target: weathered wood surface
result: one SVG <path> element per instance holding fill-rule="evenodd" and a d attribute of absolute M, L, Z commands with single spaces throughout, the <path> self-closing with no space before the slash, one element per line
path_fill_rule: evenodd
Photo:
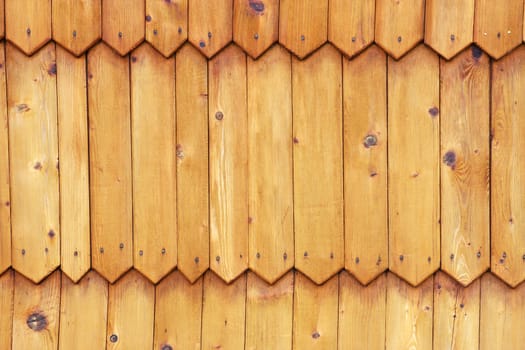
<path fill-rule="evenodd" d="M 188 0 L 146 0 L 146 6 L 145 29 L 145 39 L 154 47 L 166 57 L 171 56 L 186 40 L 188 36 Z"/>
<path fill-rule="evenodd" d="M 6 31 L 5 29 L 6 38 L 14 44 L 27 55 L 31 55 L 41 48 L 51 39 L 52 29 L 51 17 L 52 13 L 51 0 L 5 0 L 5 21 Z"/>

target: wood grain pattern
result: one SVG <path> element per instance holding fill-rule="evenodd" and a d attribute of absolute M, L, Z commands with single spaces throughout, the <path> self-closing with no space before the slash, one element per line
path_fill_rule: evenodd
<path fill-rule="evenodd" d="M 108 303 L 108 283 L 102 277 L 92 270 L 87 274 L 76 284 L 71 281 L 66 275 L 62 274 L 60 312 L 59 349 L 105 349 L 106 339 L 107 309 Z"/>
<path fill-rule="evenodd" d="M 145 43 L 131 53 L 131 99 L 132 121 L 131 131 L 132 137 L 133 193 L 133 219 L 134 263 L 135 268 L 156 284 L 176 266 L 177 261 L 176 164 L 175 70 L 175 60 L 164 58 L 149 45 Z"/>
<path fill-rule="evenodd" d="M 353 60 L 343 60 L 344 154 L 345 235 L 345 267 L 362 283 L 368 283 L 388 267 L 388 231 L 387 186 L 387 97 L 386 86 L 387 77 L 386 54 L 375 45 Z"/>
<path fill-rule="evenodd" d="M 102 38 L 106 43 L 122 55 L 126 54 L 137 46 L 143 41 L 145 33 L 144 31 L 145 11 L 145 0 L 103 0 L 102 5 Z"/>
<path fill-rule="evenodd" d="M 475 0 L 426 0 L 425 35 L 425 43 L 430 46 L 446 59 L 450 59 L 470 44 L 473 40 L 474 10 Z"/>
<path fill-rule="evenodd" d="M 229 43 L 232 39 L 233 4 L 233 0 L 217 0 L 212 2 L 204 0 L 189 0 L 189 27 L 188 40 L 203 53 L 206 57 L 210 58 Z"/>
<path fill-rule="evenodd" d="M 0 275 L 0 313 L 3 317 L 0 317 L 0 328 L 2 331 L 2 337 L 0 337 L 0 349 L 11 349 L 12 341 L 13 314 L 14 304 L 14 273 L 12 269 Z"/>
<path fill-rule="evenodd" d="M 0 0 L 0 38 L 4 38 L 5 34 L 5 0 Z"/>
<path fill-rule="evenodd" d="M 101 0 L 52 0 L 52 13 L 53 39 L 69 51 L 78 56 L 83 53 L 101 38 Z"/>
<path fill-rule="evenodd" d="M 10 161 L 12 238 L 12 265 L 19 272 L 35 282 L 39 282 L 60 264 L 59 188 L 58 177 L 58 143 L 55 44 L 51 43 L 35 55 L 28 57 L 11 45 L 7 45 L 7 55 L 8 98 Z"/>
<path fill-rule="evenodd" d="M 523 28 L 523 17 L 524 3 L 520 0 L 510 0 L 502 2 L 497 2 L 489 0 L 476 0 L 475 9 L 474 34 L 474 41 L 493 58 L 498 59 L 510 51 L 522 42 Z"/>
<path fill-rule="evenodd" d="M 382 274 L 374 281 L 364 288 L 357 280 L 346 272 L 342 272 L 339 276 L 339 298 L 338 349 L 343 350 L 353 350 L 370 349 L 381 350 L 385 349 L 385 331 L 386 309 L 386 274 Z"/>
<path fill-rule="evenodd" d="M 57 75 L 58 120 L 60 171 L 60 208 L 61 238 L 61 270 L 76 283 L 90 268 L 91 260 L 90 233 L 89 165 L 87 94 L 86 79 L 86 56 L 76 58 L 58 45 L 57 50 L 57 71 L 61 73 Z"/>
<path fill-rule="evenodd" d="M 439 160 L 439 63 L 437 55 L 421 45 L 398 63 L 389 57 L 388 66 L 388 141 L 389 157 L 388 161 L 389 211 L 389 268 L 413 285 L 418 285 L 438 268 L 440 259 L 439 224 L 440 197 Z"/>
<path fill-rule="evenodd" d="M 357 55 L 372 43 L 374 39 L 375 21 L 375 0 L 356 0 L 352 1 L 342 0 L 330 0 L 329 5 L 328 32 L 328 40 L 345 54 L 350 57 Z"/>
<path fill-rule="evenodd" d="M 166 57 L 170 56 L 186 41 L 188 34 L 188 0 L 146 0 L 146 21 L 145 28 L 146 32 L 145 37 L 148 42 Z"/>
<path fill-rule="evenodd" d="M 248 267 L 248 139 L 247 134 L 248 128 L 246 98 L 246 56 L 237 46 L 230 46 L 209 62 L 209 124 L 210 210 L 210 245 L 211 269 L 229 283 L 238 276 Z"/>
<path fill-rule="evenodd" d="M 440 94 L 441 98 L 441 236 L 441 268 L 450 274 L 463 285 L 468 285 L 489 267 L 490 232 L 489 195 L 490 166 L 489 162 L 490 82 L 490 63 L 487 55 L 480 54 L 479 49 L 473 47 L 449 62 L 442 60 L 440 68 L 441 80 Z"/>
<path fill-rule="evenodd" d="M 248 133 L 249 149 L 248 153 L 249 219 L 249 265 L 251 269 L 270 283 L 274 282 L 294 265 L 293 205 L 292 144 L 292 118 L 291 63 L 290 54 L 283 48 L 276 46 L 257 61 L 248 58 L 247 78 L 248 84 Z"/>
<path fill-rule="evenodd" d="M 375 42 L 394 58 L 399 59 L 424 38 L 424 0 L 405 0 L 401 1 L 385 0 L 376 0 Z"/>
<path fill-rule="evenodd" d="M 0 274 L 4 272 L 11 264 L 11 206 L 10 183 L 9 150 L 8 112 L 8 106 L 7 101 L 6 88 L 5 49 L 3 42 L 0 46 Z"/>
<path fill-rule="evenodd" d="M 491 189 L 491 271 L 513 287 L 517 286 L 525 277 L 525 238 L 521 233 L 525 228 L 525 190 L 522 185 L 525 180 L 525 164 L 523 160 L 525 156 L 525 101 L 522 97 L 525 93 L 525 67 L 523 63 L 525 59 L 525 47 L 521 47 L 510 55 L 492 64 L 492 92 L 491 116 L 492 120 Z"/>
<path fill-rule="evenodd" d="M 201 325 L 203 294 L 203 278 L 199 279 L 192 284 L 178 271 L 174 271 L 159 283 L 156 288 L 155 309 L 155 320 L 154 349 L 187 349 L 200 350 L 201 338 Z"/>
<path fill-rule="evenodd" d="M 5 12 L 6 38 L 23 51 L 26 55 L 31 55 L 44 46 L 51 38 L 52 33 L 51 18 L 51 0 L 5 0 Z"/>
<path fill-rule="evenodd" d="M 302 59 L 326 42 L 327 38 L 328 0 L 304 0 L 300 1 L 292 0 L 280 0 L 279 27 L 279 42 L 297 56 Z"/>
<path fill-rule="evenodd" d="M 342 268 L 344 263 L 343 190 L 342 137 L 342 80 L 341 56 L 332 46 L 327 45 L 303 62 L 293 58 L 292 65 L 293 114 L 294 160 L 294 207 L 296 268 L 307 275 L 318 284 L 324 282 Z"/>
<path fill-rule="evenodd" d="M 88 93 L 89 127 L 90 177 L 92 265 L 95 270 L 112 283 L 132 266 L 132 192 L 131 159 L 130 100 L 129 71 L 129 60 L 119 56 L 102 42 L 88 53 Z"/>
<path fill-rule="evenodd" d="M 267 49 L 278 40 L 279 10 L 279 0 L 268 0 L 264 1 L 260 0 L 234 0 L 233 21 L 233 40 L 254 59 L 258 58 Z"/>
<path fill-rule="evenodd" d="M 106 349 L 144 349 L 151 348 L 153 342 L 155 290 L 154 286 L 135 270 L 131 270 L 115 284 L 109 286 L 107 335 L 106 336 Z"/>
<path fill-rule="evenodd" d="M 189 44 L 185 44 L 178 52 L 176 58 L 176 84 L 177 164 L 177 181 L 178 245 L 178 269 L 193 283 L 209 266 L 209 212 L 208 157 L 208 74 L 206 58 Z"/>

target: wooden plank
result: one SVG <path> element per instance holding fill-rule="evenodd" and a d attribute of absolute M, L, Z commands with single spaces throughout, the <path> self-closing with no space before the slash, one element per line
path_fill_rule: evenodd
<path fill-rule="evenodd" d="M 31 55 L 45 45 L 51 38 L 51 0 L 5 0 L 5 12 L 6 38 L 23 51 L 26 55 Z"/>
<path fill-rule="evenodd" d="M 10 183 L 9 158 L 8 107 L 7 103 L 6 88 L 5 46 L 2 42 L 0 45 L 0 274 L 4 272 L 11 264 L 11 206 Z"/>
<path fill-rule="evenodd" d="M 88 118 L 87 113 L 86 60 L 85 56 L 76 58 L 60 47 L 57 47 L 57 69 L 60 73 L 57 77 L 58 116 L 60 172 L 60 216 L 62 232 L 61 247 L 61 270 L 76 283 L 90 268 L 91 261 L 90 240 L 89 155 L 87 122 Z"/>
<path fill-rule="evenodd" d="M 479 330 L 480 338 L 480 350 L 494 350 L 517 349 L 521 348 L 525 341 L 525 334 L 522 329 L 525 327 L 525 304 L 523 304 L 523 296 L 525 292 L 525 283 L 514 289 L 510 288 L 492 274 L 488 273 L 481 278 L 481 291 L 480 324 Z"/>
<path fill-rule="evenodd" d="M 131 90 L 133 169 L 133 212 L 134 266 L 155 284 L 177 265 L 176 179 L 176 140 L 175 117 L 175 60 L 164 58 L 149 45 L 145 43 L 133 52 L 131 56 Z"/>
<path fill-rule="evenodd" d="M 260 0 L 234 0 L 233 19 L 233 40 L 248 53 L 251 57 L 255 59 L 268 49 L 272 44 L 278 40 L 279 10 L 279 0 L 268 0 L 264 1 Z"/>
<path fill-rule="evenodd" d="M 424 38 L 424 0 L 409 0 L 403 1 L 381 0 L 376 0 L 376 7 L 375 36 L 375 42 L 385 50 L 390 55 L 396 59 L 398 59 L 414 47 Z"/>
<path fill-rule="evenodd" d="M 5 0 L 0 0 L 0 38 L 4 38 L 5 34 Z"/>
<path fill-rule="evenodd" d="M 525 165 L 523 161 L 525 154 L 525 102 L 522 97 L 525 93 L 525 67 L 523 63 L 525 59 L 525 47 L 521 47 L 510 55 L 497 62 L 493 62 L 492 71 L 492 93 L 491 116 L 492 120 L 491 183 L 491 271 L 513 287 L 525 279 L 525 238 L 521 233 L 525 228 L 525 190 L 522 185 L 525 180 Z"/>
<path fill-rule="evenodd" d="M 39 282 L 60 264 L 59 190 L 58 175 L 58 149 L 55 45 L 50 43 L 35 55 L 28 57 L 11 45 L 7 46 L 9 129 L 12 237 L 12 264 L 16 270 L 35 282 Z"/>
<path fill-rule="evenodd" d="M 297 269 L 304 273 L 318 284 L 324 282 L 344 266 L 343 187 L 342 138 L 342 72 L 341 55 L 329 44 L 303 62 L 293 58 L 292 67 L 293 92 L 294 180 L 295 261 Z"/>
<path fill-rule="evenodd" d="M 101 0 L 53 0 L 52 5 L 52 12 L 53 39 L 58 43 L 78 57 L 98 41 L 101 37 Z"/>
<path fill-rule="evenodd" d="M 146 0 L 146 22 L 145 26 L 146 32 L 145 37 L 148 42 L 166 57 L 170 56 L 186 41 L 188 34 L 188 0 Z"/>
<path fill-rule="evenodd" d="M 475 9 L 474 32 L 474 41 L 486 52 L 495 59 L 499 59 L 522 42 L 523 28 L 523 16 L 524 4 L 522 0 L 510 0 L 502 2 L 498 2 L 489 0 L 476 0 Z"/>
<path fill-rule="evenodd" d="M 355 1 L 339 0 L 330 0 L 329 5 L 328 32 L 328 40 L 345 54 L 350 57 L 356 55 L 362 51 L 372 43 L 374 39 L 375 13 L 375 0 L 359 0 Z"/>
<path fill-rule="evenodd" d="M 248 131 L 249 149 L 248 153 L 249 221 L 249 267 L 269 283 L 273 283 L 294 265 L 293 207 L 292 132 L 291 62 L 289 53 L 282 47 L 276 46 L 256 61 L 248 59 L 247 77 L 248 85 Z"/>
<path fill-rule="evenodd" d="M 123 56 L 139 45 L 143 41 L 145 33 L 145 0 L 103 0 L 102 5 L 102 37 L 105 42 Z"/>
<path fill-rule="evenodd" d="M 292 349 L 292 344 L 293 295 L 294 277 L 294 273 L 290 272 L 274 284 L 270 285 L 256 276 L 253 272 L 249 272 L 247 280 L 246 317 L 246 340 L 245 349 L 249 350 L 260 349 Z"/>
<path fill-rule="evenodd" d="M 293 329 L 293 350 L 308 349 L 337 349 L 338 297 L 338 276 L 335 276 L 324 284 L 319 286 L 315 284 L 306 276 L 298 272 L 295 275 L 294 298 Z"/>
<path fill-rule="evenodd" d="M 433 335 L 434 349 L 479 349 L 479 323 L 480 301 L 480 284 L 479 279 L 473 282 L 469 287 L 465 288 L 444 273 L 439 272 L 435 275 L 434 282 L 434 331 Z"/>
<path fill-rule="evenodd" d="M 488 269 L 490 262 L 489 184 L 490 176 L 489 152 L 490 90 L 490 62 L 488 56 L 483 54 L 478 48 L 473 47 L 449 62 L 442 60 L 440 68 L 441 130 L 441 241 L 442 256 L 441 267 L 463 285 L 468 285 Z"/>
<path fill-rule="evenodd" d="M 374 281 L 364 288 L 356 279 L 343 271 L 339 276 L 339 320 L 338 327 L 339 331 L 338 344 L 338 349 L 343 350 L 352 350 L 371 349 L 381 350 L 385 349 L 386 287 L 386 275 L 382 274 Z"/>
<path fill-rule="evenodd" d="M 12 349 L 58 349 L 59 312 L 61 281 L 61 275 L 59 271 L 56 271 L 41 283 L 37 285 L 33 283 L 18 273 L 15 274 L 14 281 L 15 288 L 14 295 L 13 328 L 12 335 Z"/>
<path fill-rule="evenodd" d="M 386 55 L 381 49 L 374 45 L 353 60 L 343 60 L 343 82 L 344 132 L 345 249 L 345 267 L 362 283 L 368 283 L 386 269 L 388 265 L 388 226 L 387 191 L 387 98 L 386 84 L 387 78 Z"/>
<path fill-rule="evenodd" d="M 446 59 L 450 59 L 470 44 L 473 40 L 474 10 L 475 0 L 426 0 L 425 43 L 430 46 Z"/>
<path fill-rule="evenodd" d="M 387 295 L 386 318 L 386 349 L 432 349 L 433 303 L 433 277 L 429 278 L 417 288 L 411 286 L 393 274 L 388 272 L 387 277 Z"/>
<path fill-rule="evenodd" d="M 243 349 L 245 342 L 245 311 L 246 289 L 246 274 L 242 275 L 232 283 L 228 285 L 212 272 L 208 271 L 204 276 L 203 310 L 202 315 L 202 349 Z"/>
<path fill-rule="evenodd" d="M 14 273 L 12 269 L 4 273 L 0 277 L 0 313 L 3 317 L 0 317 L 0 328 L 2 331 L 2 337 L 0 337 L 0 349 L 11 349 L 12 341 L 12 335 L 14 299 Z"/>
<path fill-rule="evenodd" d="M 78 284 L 74 284 L 66 275 L 62 275 L 61 301 L 60 304 L 60 319 L 59 348 L 64 349 L 105 349 L 106 335 L 108 292 L 108 283 L 99 275 L 94 271 L 90 271 Z"/>
<path fill-rule="evenodd" d="M 154 349 L 189 349 L 200 350 L 201 338 L 201 327 L 203 284 L 202 277 L 192 284 L 178 271 L 174 271 L 159 283 L 156 288 Z"/>
<path fill-rule="evenodd" d="M 88 93 L 89 127 L 90 177 L 92 267 L 109 281 L 113 282 L 132 266 L 132 201 L 130 109 L 129 60 L 119 56 L 102 42 L 88 53 Z"/>
<path fill-rule="evenodd" d="M 207 61 L 194 47 L 187 43 L 177 52 L 176 61 L 176 92 L 177 156 L 177 196 L 178 248 L 178 269 L 193 283 L 209 266 L 209 227 L 208 160 L 208 78 Z"/>
<path fill-rule="evenodd" d="M 232 40 L 232 32 L 233 0 L 219 0 L 213 1 L 193 0 L 189 0 L 189 17 L 188 40 L 203 53 L 206 57 L 210 58 L 223 48 Z"/>
<path fill-rule="evenodd" d="M 437 55 L 421 45 L 398 63 L 389 57 L 388 66 L 388 138 L 389 159 L 388 163 L 389 181 L 389 265 L 390 269 L 413 285 L 418 285 L 440 267 L 440 238 L 439 215 L 440 208 L 439 193 L 440 189 L 439 166 L 439 63 Z"/>
<path fill-rule="evenodd" d="M 246 97 L 246 56 L 237 46 L 230 46 L 209 62 L 209 136 L 210 220 L 210 255 L 213 260 L 210 268 L 229 283 L 238 276 L 247 268 L 248 260 L 248 136 Z"/>
<path fill-rule="evenodd" d="M 304 0 L 300 1 L 290 0 L 280 0 L 279 28 L 279 42 L 293 53 L 300 58 L 304 58 L 320 46 L 327 41 L 328 5 L 328 0 Z"/>
<path fill-rule="evenodd" d="M 131 270 L 115 284 L 109 286 L 108 312 L 107 317 L 108 317 L 106 342 L 106 349 L 146 349 L 151 348 L 153 341 L 155 293 L 154 286 L 135 270 Z"/>

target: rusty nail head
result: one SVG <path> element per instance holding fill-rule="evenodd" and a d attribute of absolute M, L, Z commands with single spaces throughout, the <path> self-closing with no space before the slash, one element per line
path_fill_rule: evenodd
<path fill-rule="evenodd" d="M 215 118 L 220 121 L 221 120 L 223 120 L 224 116 L 222 112 L 220 111 L 218 111 L 217 113 L 216 111 Z"/>
<path fill-rule="evenodd" d="M 25 249 L 22 249 L 21 252 L 22 255 L 25 255 L 26 252 Z"/>
<path fill-rule="evenodd" d="M 334 254 L 332 251 L 330 254 L 330 259 L 333 259 L 334 258 Z"/>
<path fill-rule="evenodd" d="M 430 264 L 431 261 L 431 259 L 430 255 L 427 259 L 427 260 Z"/>
<path fill-rule="evenodd" d="M 453 260 L 455 256 L 453 255 L 455 254 L 451 254 L 450 257 L 451 260 Z"/>
<path fill-rule="evenodd" d="M 153 32 L 154 35 L 157 35 L 158 34 L 158 30 L 156 29 L 154 29 Z"/>
<path fill-rule="evenodd" d="M 303 35 L 300 36 L 301 41 L 305 41 L 305 36 Z"/>
<path fill-rule="evenodd" d="M 358 264 L 359 264 L 360 260 L 360 258 L 358 257 L 355 258 L 355 263 Z"/>
<path fill-rule="evenodd" d="M 143 250 L 139 250 L 139 256 L 143 256 Z"/>
<path fill-rule="evenodd" d="M 73 37 L 77 38 L 75 37 L 77 37 L 77 33 L 75 29 L 72 33 Z"/>
<path fill-rule="evenodd" d="M 283 255 L 283 259 L 286 260 L 287 260 L 287 255 L 286 251 Z M 525 258 L 525 255 L 524 256 Z"/>
<path fill-rule="evenodd" d="M 366 136 L 364 140 L 364 146 L 367 148 L 377 145 L 377 138 L 375 135 L 371 134 L 370 134 Z"/>
<path fill-rule="evenodd" d="M 178 33 L 181 34 L 182 32 L 182 27 L 178 27 Z"/>
<path fill-rule="evenodd" d="M 400 261 L 403 261 L 404 260 L 404 256 L 402 255 L 399 256 Z"/>
<path fill-rule="evenodd" d="M 503 258 L 505 259 L 507 256 L 506 252 L 503 252 L 502 255 Z"/>
<path fill-rule="evenodd" d="M 256 253 L 256 258 L 259 259 L 260 259 L 261 256 L 259 252 Z"/>
<path fill-rule="evenodd" d="M 201 40 L 199 43 L 199 47 L 204 48 L 206 46 L 204 41 Z"/>
<path fill-rule="evenodd" d="M 173 350 L 172 346 L 171 346 L 168 344 L 164 345 L 163 345 L 161 349 L 162 350 Z"/>
<path fill-rule="evenodd" d="M 78 256 L 78 251 L 74 251 L 74 256 Z"/>
<path fill-rule="evenodd" d="M 402 37 L 400 36 L 398 36 L 397 41 L 400 43 L 402 41 Z"/>
<path fill-rule="evenodd" d="M 166 249 L 164 248 L 163 249 L 162 247 L 161 252 L 163 255 L 166 253 Z"/>
<path fill-rule="evenodd" d="M 152 20 L 152 17 L 149 15 L 146 16 L 146 21 L 149 22 Z"/>
<path fill-rule="evenodd" d="M 257 33 L 254 34 L 254 39 L 257 40 L 258 40 L 259 36 L 259 34 Z"/>
<path fill-rule="evenodd" d="M 116 334 L 112 334 L 110 337 L 110 341 L 113 343 L 116 343 L 118 340 L 118 336 Z"/>
<path fill-rule="evenodd" d="M 308 252 L 305 251 L 304 253 L 304 257 L 308 257 Z"/>
<path fill-rule="evenodd" d="M 356 42 L 356 37 L 354 37 L 356 36 L 352 37 L 351 41 L 354 42 Z"/>
<path fill-rule="evenodd" d="M 123 33 L 122 32 L 118 32 L 118 37 L 121 38 L 123 37 Z"/>
<path fill-rule="evenodd" d="M 47 253 L 48 253 L 49 250 L 46 246 L 44 250 L 46 254 Z"/>
<path fill-rule="evenodd" d="M 212 33 L 210 32 L 208 32 L 208 38 L 211 38 L 212 37 Z"/>
<path fill-rule="evenodd" d="M 200 260 L 199 257 L 195 257 L 194 260 L 195 263 L 198 264 Z"/>
<path fill-rule="evenodd" d="M 119 246 L 120 249 L 123 249 L 124 248 L 124 244 L 122 243 L 120 243 Z"/>
<path fill-rule="evenodd" d="M 481 257 L 481 253 L 479 250 L 476 254 L 477 258 L 480 258 Z M 524 256 L 525 258 L 525 255 Z"/>
<path fill-rule="evenodd" d="M 312 333 L 312 338 L 314 339 L 318 339 L 320 336 L 319 332 L 315 331 L 316 332 Z"/>
<path fill-rule="evenodd" d="M 451 41 L 455 41 L 455 35 L 453 34 L 451 34 L 450 39 Z"/>
<path fill-rule="evenodd" d="M 28 27 L 26 31 L 27 35 L 31 35 L 31 29 L 29 28 Z"/>
<path fill-rule="evenodd" d="M 34 312 L 27 318 L 26 323 L 29 328 L 34 331 L 41 331 L 45 328 L 47 327 L 48 323 L 47 318 L 40 312 Z"/>
<path fill-rule="evenodd" d="M 220 256 L 216 256 L 216 261 L 219 262 L 220 260 Z"/>

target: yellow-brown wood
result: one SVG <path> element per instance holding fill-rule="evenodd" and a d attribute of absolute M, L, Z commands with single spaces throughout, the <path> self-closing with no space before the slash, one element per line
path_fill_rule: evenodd
<path fill-rule="evenodd" d="M 375 42 L 385 50 L 390 55 L 396 59 L 398 59 L 414 47 L 419 42 L 423 39 L 424 33 L 424 0 L 376 0 Z"/>
<path fill-rule="evenodd" d="M 201 338 L 201 318 L 202 312 L 203 278 L 198 279 L 195 283 L 191 284 L 179 271 L 174 271 L 159 283 L 156 288 L 155 311 L 155 322 L 154 349 L 177 349 L 200 350 Z"/>
<path fill-rule="evenodd" d="M 176 83 L 177 165 L 177 186 L 178 258 L 178 269 L 193 283 L 209 266 L 209 240 L 208 153 L 208 92 L 207 61 L 198 51 L 188 43 L 178 51 L 176 58 Z"/>
<path fill-rule="evenodd" d="M 188 0 L 146 0 L 146 22 L 145 26 L 146 32 L 145 37 L 148 42 L 166 57 L 170 56 L 186 41 L 188 34 Z"/>
<path fill-rule="evenodd" d="M 61 273 L 56 271 L 41 283 L 36 285 L 18 273 L 15 274 L 14 283 L 15 288 L 14 295 L 13 327 L 12 334 L 12 349 L 40 349 L 44 350 L 58 349 L 58 343 L 61 279 Z"/>
<path fill-rule="evenodd" d="M 482 274 L 489 266 L 490 257 L 489 196 L 490 165 L 489 161 L 490 81 L 490 64 L 488 56 L 481 53 L 477 47 L 471 47 L 449 62 L 441 61 L 440 71 L 441 121 L 441 246 L 442 255 L 440 267 L 466 286 Z"/>
<path fill-rule="evenodd" d="M 58 155 L 57 110 L 55 44 L 51 43 L 29 58 L 11 44 L 7 45 L 7 60 L 9 127 L 12 233 L 12 264 L 17 271 L 35 282 L 39 282 L 60 264 L 59 188 L 58 177 Z"/>
<path fill-rule="evenodd" d="M 248 84 L 248 136 L 249 144 L 248 161 L 249 211 L 249 267 L 269 283 L 273 283 L 294 265 L 293 210 L 292 135 L 291 59 L 289 53 L 283 47 L 275 46 L 257 61 L 248 58 L 247 80 Z"/>
<path fill-rule="evenodd" d="M 61 270 L 76 283 L 90 268 L 91 261 L 90 238 L 90 209 L 89 186 L 89 159 L 87 117 L 86 60 L 86 56 L 76 58 L 61 47 L 57 47 L 57 71 L 60 72 L 57 77 L 58 118 L 60 171 L 60 210 L 61 236 Z"/>
<path fill-rule="evenodd" d="M 176 175 L 175 83 L 175 60 L 164 58 L 148 44 L 145 43 L 131 53 L 131 86 L 133 181 L 133 213 L 134 267 L 155 283 L 167 274 L 175 267 L 177 262 Z"/>
<path fill-rule="evenodd" d="M 5 46 L 2 42 L 0 45 L 0 274 L 6 270 L 11 264 L 11 209 L 10 186 L 9 155 L 8 109 L 6 91 Z"/>
<path fill-rule="evenodd" d="M 510 51 L 522 42 L 523 28 L 523 20 L 524 2 L 521 0 L 496 1 L 490 0 L 476 0 L 475 7 L 474 34 L 474 41 L 493 58 L 498 59 Z"/>
<path fill-rule="evenodd" d="M 92 267 L 110 282 L 113 282 L 132 266 L 132 189 L 131 166 L 130 94 L 129 77 L 129 60 L 119 56 L 102 42 L 88 53 L 88 91 L 89 125 L 90 182 Z"/>
<path fill-rule="evenodd" d="M 350 62 L 343 58 L 344 153 L 345 229 L 345 267 L 362 283 L 368 283 L 388 267 L 388 226 L 387 191 L 387 102 L 386 82 L 387 78 L 386 55 L 379 47 L 373 46 Z"/>
<path fill-rule="evenodd" d="M 143 41 L 145 33 L 145 0 L 103 0 L 102 5 L 102 38 L 106 43 L 122 55 L 126 54 L 137 46 Z"/>
<path fill-rule="evenodd" d="M 418 285 L 437 269 L 440 263 L 440 239 L 439 216 L 440 212 L 439 133 L 439 61 L 437 56 L 426 47 L 420 46 L 402 60 L 397 62 L 390 58 L 388 62 L 388 141 L 389 157 L 388 161 L 389 213 L 389 266 L 391 270 L 413 285 Z"/>
<path fill-rule="evenodd" d="M 3 38 L 5 35 L 5 0 L 0 0 L 0 38 Z"/>
<path fill-rule="evenodd" d="M 218 0 L 214 1 L 198 0 L 189 0 L 189 17 L 188 40 L 206 56 L 209 58 L 213 56 L 224 47 L 232 40 L 233 0 Z"/>
<path fill-rule="evenodd" d="M 51 38 L 51 0 L 5 0 L 5 12 L 6 38 L 18 47 L 27 55 L 31 55 L 46 44 Z"/>
<path fill-rule="evenodd" d="M 469 287 L 465 288 L 443 272 L 438 272 L 434 278 L 434 331 L 433 335 L 434 349 L 479 349 L 479 323 L 480 301 L 480 284 L 479 279 L 472 283 Z"/>
<path fill-rule="evenodd" d="M 480 341 L 480 350 L 495 350 L 520 349 L 525 342 L 525 333 L 522 331 L 525 326 L 525 305 L 523 302 L 523 296 L 525 292 L 525 283 L 514 289 L 510 288 L 492 274 L 488 273 L 481 278 L 481 284 L 480 323 L 479 327 Z"/>
<path fill-rule="evenodd" d="M 292 66 L 294 166 L 294 210 L 295 232 L 295 267 L 318 284 L 322 283 L 332 276 L 344 266 L 343 188 L 342 139 L 342 70 L 341 55 L 331 45 L 327 45 L 303 62 L 293 58 Z"/>
<path fill-rule="evenodd" d="M 304 58 L 327 41 L 328 4 L 328 0 L 280 0 L 279 27 L 279 42 L 293 53 L 300 58 Z"/>
<path fill-rule="evenodd" d="M 346 272 L 342 272 L 339 277 L 339 298 L 338 349 L 343 350 L 354 350 L 368 349 L 385 350 L 386 289 L 386 275 L 382 274 L 374 281 L 364 288 L 357 280 Z"/>
<path fill-rule="evenodd" d="M 375 0 L 330 0 L 329 5 L 328 32 L 328 40 L 345 54 L 350 57 L 359 53 L 371 44 L 374 40 L 375 10 Z"/>
<path fill-rule="evenodd" d="M 0 326 L 2 336 L 0 338 L 0 349 L 11 349 L 12 341 L 12 328 L 14 293 L 14 273 L 12 269 L 0 275 L 0 316 Z"/>
<path fill-rule="evenodd" d="M 247 279 L 246 320 L 246 339 L 245 350 L 266 349 L 291 349 L 292 345 L 293 294 L 294 278 L 294 272 L 288 272 L 283 278 L 271 285 L 267 284 L 253 273 L 249 271 Z"/>
<path fill-rule="evenodd" d="M 210 231 L 210 247 L 211 269 L 229 283 L 238 276 L 248 267 L 248 137 L 246 89 L 246 55 L 237 47 L 232 45 L 209 62 L 209 127 Z"/>
<path fill-rule="evenodd" d="M 474 11 L 474 6 L 475 0 L 426 0 L 425 43 L 430 46 L 446 59 L 450 59 L 471 43 L 473 39 Z"/>
<path fill-rule="evenodd" d="M 293 322 L 293 350 L 312 349 L 337 349 L 338 301 L 338 276 L 334 276 L 324 284 L 319 286 L 313 283 L 309 278 L 298 272 L 295 274 L 294 295 Z"/>
<path fill-rule="evenodd" d="M 109 286 L 108 311 L 107 315 L 108 319 L 106 341 L 106 349 L 146 349 L 151 348 L 153 341 L 154 319 L 155 290 L 153 285 L 135 270 L 131 270 L 115 284 Z"/>
<path fill-rule="evenodd" d="M 233 40 L 254 59 L 259 56 L 275 42 L 278 40 L 279 10 L 279 0 L 234 0 L 233 25 Z"/>
<path fill-rule="evenodd" d="M 416 288 L 412 287 L 392 273 L 387 273 L 387 280 L 386 335 L 386 345 L 385 349 L 432 349 L 433 303 L 433 280 L 432 276 Z"/>
<path fill-rule="evenodd" d="M 81 55 L 97 41 L 101 38 L 101 0 L 53 0 L 52 5 L 53 35 L 53 39 L 58 43 L 77 56 Z"/>
<path fill-rule="evenodd" d="M 106 342 L 107 309 L 108 303 L 108 283 L 93 270 L 84 276 L 82 280 L 76 284 L 63 274 L 62 279 L 60 310 L 60 321 L 59 344 L 59 349 L 104 349 Z"/>
<path fill-rule="evenodd" d="M 203 308 L 202 313 L 202 349 L 243 349 L 245 342 L 245 315 L 246 287 L 246 274 L 242 275 L 232 283 L 228 285 L 217 276 L 212 271 L 208 271 L 204 276 Z"/>
<path fill-rule="evenodd" d="M 525 280 L 525 238 L 522 233 L 525 229 L 525 189 L 523 185 L 525 178 L 525 164 L 523 160 L 525 156 L 525 96 L 525 47 L 522 46 L 511 54 L 499 61 L 492 63 L 492 113 L 492 117 L 491 192 L 491 271 L 513 287 Z"/>

